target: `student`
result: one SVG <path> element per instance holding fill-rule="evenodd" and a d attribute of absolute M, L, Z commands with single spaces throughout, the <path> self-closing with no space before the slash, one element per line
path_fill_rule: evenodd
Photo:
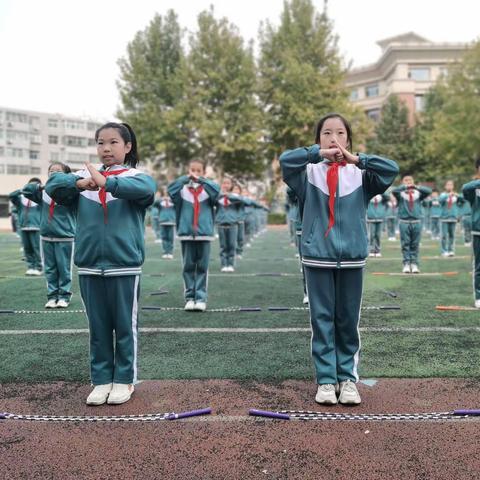
<path fill-rule="evenodd" d="M 370 257 L 381 257 L 381 235 L 383 223 L 386 215 L 388 196 L 379 194 L 373 197 L 368 204 L 367 213 L 367 223 L 369 231 Z"/>
<path fill-rule="evenodd" d="M 18 227 L 20 231 L 23 250 L 27 266 L 27 270 L 25 274 L 31 276 L 38 276 L 42 274 L 42 266 L 40 250 L 40 234 L 39 236 L 40 227 L 41 209 L 37 203 L 27 198 L 23 195 L 21 190 L 17 190 L 9 194 L 9 199 L 16 208 L 18 213 Z M 28 183 L 35 183 L 41 186 L 41 180 L 35 177 L 30 179 Z"/>
<path fill-rule="evenodd" d="M 480 309 L 480 157 L 476 162 L 477 173 L 473 180 L 463 185 L 462 192 L 465 199 L 470 203 L 472 211 L 472 216 L 471 221 L 473 242 L 473 254 L 474 258 L 473 263 L 473 279 L 474 301 L 475 307 Z"/>
<path fill-rule="evenodd" d="M 244 197 L 246 197 L 248 201 L 245 205 L 245 247 L 250 248 L 252 243 L 255 231 L 255 201 L 249 191 L 244 191 Z"/>
<path fill-rule="evenodd" d="M 465 201 L 459 208 L 459 215 L 461 219 L 463 228 L 464 240 L 464 246 L 470 247 L 472 243 L 472 211 L 471 206 L 469 201 Z"/>
<path fill-rule="evenodd" d="M 41 251 L 47 285 L 47 302 L 44 308 L 68 308 L 72 294 L 71 290 L 72 280 L 72 267 L 75 235 L 76 231 L 76 210 L 74 206 L 57 205 L 45 191 L 41 184 L 34 182 L 26 185 L 22 192 L 26 198 L 37 203 L 41 210 L 40 236 L 41 242 Z M 52 162 L 48 169 L 49 177 L 56 172 L 71 173 L 70 167 L 59 162 Z"/>
<path fill-rule="evenodd" d="M 164 253 L 161 258 L 169 259 L 173 259 L 174 237 L 174 229 L 176 220 L 175 213 L 175 208 L 168 194 L 165 194 L 157 204 L 157 207 L 159 211 L 159 216 L 158 220 L 160 232 L 160 236 Z"/>
<path fill-rule="evenodd" d="M 440 240 L 440 221 L 441 213 L 442 209 L 439 200 L 439 193 L 437 189 L 433 189 L 429 200 L 430 206 L 430 214 L 431 236 L 431 240 Z"/>
<path fill-rule="evenodd" d="M 315 399 L 320 404 L 359 404 L 361 400 L 355 384 L 358 380 L 358 366 L 360 343 L 358 328 L 362 295 L 363 271 L 368 253 L 366 222 L 366 212 L 368 203 L 375 195 L 384 193 L 394 180 L 399 170 L 395 162 L 374 155 L 352 154 L 352 134 L 350 124 L 340 115 L 335 113 L 324 116 L 317 124 L 314 146 L 287 151 L 281 155 L 280 160 L 284 181 L 296 192 L 302 212 L 302 227 L 301 250 L 306 279 L 312 329 L 312 353 L 316 370 L 317 392 Z"/>
<path fill-rule="evenodd" d="M 296 246 L 296 222 L 298 215 L 298 206 L 295 194 L 292 190 L 291 192 L 293 195 L 289 194 L 288 188 L 286 197 L 285 208 L 287 222 L 289 233 L 291 246 Z"/>
<path fill-rule="evenodd" d="M 128 125 L 111 122 L 101 126 L 95 133 L 98 156 L 101 162 L 100 168 L 87 162 L 85 170 L 72 174 L 56 173 L 49 178 L 45 191 L 59 205 L 77 205 L 77 228 L 74 261 L 78 268 L 80 292 L 89 322 L 91 377 L 94 388 L 86 400 L 87 405 L 120 404 L 130 400 L 137 378 L 137 350 L 138 304 L 141 267 L 144 261 L 144 223 L 146 210 L 154 201 L 156 183 L 150 176 L 135 168 L 138 162 L 136 139 L 133 131 Z"/>
<path fill-rule="evenodd" d="M 394 196 L 390 193 L 389 198 L 386 207 L 386 213 L 385 217 L 387 226 L 387 233 L 388 241 L 396 241 L 395 231 L 396 227 L 397 215 L 397 202 Z"/>
<path fill-rule="evenodd" d="M 155 200 L 151 207 L 148 209 L 150 216 L 151 223 L 152 229 L 154 233 L 155 239 L 155 243 L 162 243 L 161 234 L 161 230 L 159 221 L 160 211 L 161 194 L 157 191 L 155 195 Z"/>
<path fill-rule="evenodd" d="M 440 220 L 441 224 L 441 255 L 444 257 L 454 257 L 455 235 L 455 230 L 459 214 L 459 207 L 463 204 L 464 200 L 462 196 L 455 193 L 454 190 L 454 183 L 452 180 L 448 180 L 445 184 L 445 191 L 439 197 L 439 201 L 441 208 L 441 216 Z"/>
<path fill-rule="evenodd" d="M 251 201 L 242 195 L 242 188 L 239 183 L 235 183 L 233 187 L 232 193 L 240 198 L 241 202 L 238 207 L 237 228 L 236 251 L 236 258 L 242 260 L 245 237 L 245 232 L 246 206 Z"/>
<path fill-rule="evenodd" d="M 403 260 L 403 273 L 420 273 L 419 266 L 419 248 L 422 230 L 421 215 L 422 202 L 431 194 L 432 190 L 424 186 L 416 186 L 412 176 L 406 174 L 401 182 L 404 184 L 396 188 L 392 192 L 398 203 L 398 213 L 400 229 L 400 237 Z"/>
<path fill-rule="evenodd" d="M 185 288 L 184 293 L 186 302 L 185 311 L 205 311 L 207 299 L 208 271 L 211 243 L 214 238 L 214 207 L 218 199 L 220 191 L 219 185 L 212 181 L 205 178 L 205 168 L 203 163 L 197 160 L 191 160 L 188 174 L 180 177 L 168 186 L 168 192 L 175 206 L 176 216 L 177 236 L 181 243 L 183 263 L 183 276 Z"/>
<path fill-rule="evenodd" d="M 235 268 L 236 240 L 237 242 L 238 228 L 237 223 L 239 215 L 239 208 L 242 201 L 239 196 L 232 194 L 233 184 L 233 180 L 226 176 L 221 183 L 221 191 L 217 201 L 216 208 L 215 222 L 217 226 L 217 230 L 219 235 L 221 267 L 221 272 L 234 272 Z"/>

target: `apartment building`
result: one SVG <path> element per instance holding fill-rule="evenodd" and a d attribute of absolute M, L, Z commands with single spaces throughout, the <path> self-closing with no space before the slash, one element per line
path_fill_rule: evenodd
<path fill-rule="evenodd" d="M 0 106 L 0 217 L 7 216 L 8 202 L 7 197 L 8 193 L 24 185 L 31 177 L 36 176 L 46 181 L 49 163 L 55 161 L 60 161 L 68 164 L 73 170 L 80 169 L 87 160 L 96 162 L 97 158 L 94 137 L 95 130 L 101 125 L 100 121 L 70 117 L 59 114 L 45 113 L 15 109 Z"/>
<path fill-rule="evenodd" d="M 416 114 L 422 111 L 424 106 L 424 95 L 435 82 L 443 75 L 448 74 L 448 66 L 459 60 L 468 48 L 468 44 L 462 43 L 438 43 L 432 42 L 413 32 L 404 34 L 382 40 L 377 42 L 382 51 L 378 60 L 373 64 L 351 69 L 346 76 L 346 85 L 349 89 L 351 102 L 361 107 L 372 120 L 378 120 L 382 106 L 390 94 L 395 94 L 408 106 L 410 123 L 414 123 Z"/>

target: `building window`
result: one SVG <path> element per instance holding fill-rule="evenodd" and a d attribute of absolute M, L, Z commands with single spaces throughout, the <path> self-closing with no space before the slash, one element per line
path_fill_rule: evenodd
<path fill-rule="evenodd" d="M 27 141 L 29 137 L 27 132 L 11 130 L 7 130 L 7 139 L 10 140 L 16 140 Z"/>
<path fill-rule="evenodd" d="M 5 152 L 4 147 L 1 147 L 0 145 L 0 157 L 3 157 Z"/>
<path fill-rule="evenodd" d="M 84 163 L 86 162 L 88 158 L 87 154 L 71 152 L 68 152 L 67 155 L 67 161 L 70 162 Z"/>
<path fill-rule="evenodd" d="M 39 135 L 31 135 L 30 138 L 31 143 L 37 144 L 41 144 L 41 136 Z"/>
<path fill-rule="evenodd" d="M 97 130 L 102 125 L 92 122 L 88 122 L 87 125 L 88 130 L 93 131 Z"/>
<path fill-rule="evenodd" d="M 24 158 L 24 153 L 23 149 L 19 148 L 7 148 L 6 153 L 8 157 L 20 158 Z"/>
<path fill-rule="evenodd" d="M 380 109 L 378 108 L 374 109 L 368 110 L 366 112 L 367 117 L 376 122 L 379 121 L 380 117 Z"/>
<path fill-rule="evenodd" d="M 49 144 L 58 144 L 58 136 L 54 135 L 50 135 L 49 134 L 48 139 Z"/>
<path fill-rule="evenodd" d="M 96 146 L 96 142 L 94 138 L 89 138 L 88 141 L 88 145 L 89 147 L 94 146 Z"/>
<path fill-rule="evenodd" d="M 4 174 L 5 172 L 5 165 L 0 164 L 0 174 Z"/>
<path fill-rule="evenodd" d="M 40 118 L 38 117 L 29 117 L 30 125 L 37 126 L 40 124 Z"/>
<path fill-rule="evenodd" d="M 415 95 L 415 111 L 418 112 L 423 112 L 425 108 L 425 99 L 423 95 Z"/>
<path fill-rule="evenodd" d="M 6 114 L 6 120 L 11 122 L 28 123 L 28 116 L 25 114 L 20 113 L 16 112 L 11 112 L 7 111 Z"/>
<path fill-rule="evenodd" d="M 410 68 L 409 71 L 409 78 L 416 81 L 429 81 L 430 79 L 430 69 L 428 68 Z"/>
<path fill-rule="evenodd" d="M 65 128 L 70 129 L 76 130 L 83 129 L 84 131 L 85 127 L 85 123 L 81 121 L 69 120 L 65 120 Z"/>
<path fill-rule="evenodd" d="M 376 85 L 372 85 L 365 87 L 365 93 L 366 97 L 375 97 L 379 95 L 379 88 L 378 84 L 374 84 Z"/>
<path fill-rule="evenodd" d="M 63 144 L 68 146 L 79 147 L 86 147 L 88 143 L 87 139 L 83 137 L 69 136 L 64 136 L 63 139 Z"/>
<path fill-rule="evenodd" d="M 58 120 L 56 119 L 49 118 L 48 121 L 48 127 L 51 128 L 58 128 Z"/>
<path fill-rule="evenodd" d="M 29 153 L 29 158 L 32 160 L 36 160 L 40 159 L 40 153 L 39 151 L 35 151 L 31 150 Z"/>
<path fill-rule="evenodd" d="M 358 90 L 356 89 L 352 89 L 350 93 L 350 99 L 351 101 L 355 101 L 359 99 Z"/>
<path fill-rule="evenodd" d="M 56 162 L 60 160 L 59 156 L 59 152 L 50 152 L 50 162 Z"/>
<path fill-rule="evenodd" d="M 41 168 L 39 167 L 31 167 L 30 169 L 30 173 L 33 174 L 40 174 L 41 172 Z"/>

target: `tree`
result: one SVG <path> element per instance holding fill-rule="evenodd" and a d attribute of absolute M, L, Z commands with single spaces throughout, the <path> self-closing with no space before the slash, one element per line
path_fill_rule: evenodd
<path fill-rule="evenodd" d="M 268 22 L 260 30 L 260 57 L 259 61 L 260 95 L 266 117 L 266 125 L 268 132 L 268 149 L 272 158 L 285 149 L 313 143 L 313 133 L 315 124 L 322 115 L 332 111 L 342 112 L 348 118 L 354 114 L 354 108 L 347 102 L 348 94 L 343 84 L 345 70 L 337 47 L 337 40 L 326 12 L 318 13 L 310 0 L 291 0 L 285 2 L 279 27 L 275 27 Z M 357 113 L 356 120 L 365 121 Z"/>
<path fill-rule="evenodd" d="M 374 137 L 367 140 L 367 147 L 370 152 L 381 155 L 396 161 L 399 165 L 400 169 L 402 175 L 415 173 L 418 168 L 415 158 L 412 153 L 412 149 L 411 145 L 413 132 L 408 121 L 408 110 L 405 104 L 395 95 L 390 95 L 382 108 L 380 119 L 375 128 Z"/>
<path fill-rule="evenodd" d="M 181 159 L 190 157 L 186 139 L 189 132 L 184 129 L 182 116 L 176 108 L 183 95 L 182 67 L 184 62 L 184 53 L 182 45 L 182 30 L 179 25 L 176 14 L 170 9 L 165 16 L 156 15 L 145 30 L 137 33 L 132 41 L 128 44 L 126 57 L 119 59 L 120 79 L 117 83 L 122 104 L 117 114 L 120 119 L 132 125 L 137 135 L 141 157 L 150 161 L 150 165 L 154 170 L 177 163 Z"/>
<path fill-rule="evenodd" d="M 437 93 L 441 102 L 441 108 L 436 108 L 434 117 L 430 119 L 432 125 L 425 143 L 425 149 L 429 156 L 436 158 L 437 164 L 444 176 L 463 177 L 472 173 L 474 160 L 480 156 L 480 131 L 477 127 L 480 123 L 480 41 L 477 41 L 467 52 L 459 63 L 451 67 L 447 77 L 440 83 Z"/>
<path fill-rule="evenodd" d="M 262 173 L 265 164 L 260 154 L 261 141 L 263 136 L 261 111 L 256 99 L 256 73 L 252 50 L 252 46 L 245 47 L 237 28 L 225 18 L 216 19 L 212 7 L 198 16 L 198 30 L 190 39 L 190 49 L 185 66 L 185 88 L 181 108 L 187 115 L 186 124 L 191 133 L 189 147 L 195 156 L 208 161 L 220 174 L 224 171 L 236 175 L 257 177 Z"/>

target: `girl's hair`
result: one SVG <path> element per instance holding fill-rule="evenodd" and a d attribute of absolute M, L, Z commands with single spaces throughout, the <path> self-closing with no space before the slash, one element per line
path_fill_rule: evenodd
<path fill-rule="evenodd" d="M 337 118 L 341 120 L 346 130 L 347 134 L 348 146 L 350 150 L 352 150 L 353 140 L 352 130 L 350 124 L 341 114 L 335 113 L 329 113 L 320 119 L 317 124 L 315 131 L 315 143 L 320 144 L 320 134 L 323 126 L 326 120 L 333 118 Z"/>
<path fill-rule="evenodd" d="M 27 182 L 30 183 L 37 183 L 41 184 L 41 179 L 38 178 L 38 177 L 34 177 L 32 178 Z"/>
<path fill-rule="evenodd" d="M 203 170 L 205 173 L 206 169 L 206 163 L 204 161 L 197 159 L 193 159 L 189 161 L 188 166 L 193 165 L 191 164 L 197 163 L 201 165 L 202 165 Z"/>
<path fill-rule="evenodd" d="M 53 162 L 51 162 L 48 168 L 48 172 L 50 172 L 51 167 L 55 165 L 57 165 L 61 166 L 63 173 L 71 173 L 71 168 L 67 165 L 61 162 L 55 161 Z"/>
<path fill-rule="evenodd" d="M 98 141 L 98 138 L 101 131 L 105 129 L 112 128 L 117 130 L 125 143 L 131 143 L 131 148 L 130 152 L 126 154 L 124 163 L 130 167 L 135 168 L 139 161 L 139 156 L 138 154 L 136 137 L 132 129 L 128 124 L 124 123 L 108 122 L 95 131 L 95 141 Z"/>

